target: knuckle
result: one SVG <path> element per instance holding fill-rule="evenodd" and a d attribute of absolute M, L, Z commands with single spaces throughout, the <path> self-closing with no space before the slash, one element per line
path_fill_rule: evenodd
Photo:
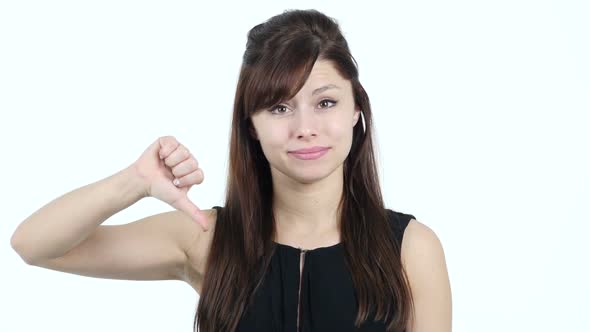
<path fill-rule="evenodd" d="M 160 137 L 160 142 L 163 146 L 172 143 L 174 143 L 176 140 L 174 136 L 164 136 Z"/>
<path fill-rule="evenodd" d="M 202 176 L 199 171 L 195 171 L 186 176 L 188 182 L 192 184 L 199 184 L 203 181 Z"/>
<path fill-rule="evenodd" d="M 178 167 L 173 167 L 171 170 L 173 176 L 177 178 L 181 175 L 180 174 Z"/>

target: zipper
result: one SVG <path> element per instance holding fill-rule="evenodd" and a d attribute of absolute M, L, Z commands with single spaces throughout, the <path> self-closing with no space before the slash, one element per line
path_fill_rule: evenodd
<path fill-rule="evenodd" d="M 300 310 L 301 304 L 301 296 L 302 274 L 305 259 L 305 255 L 308 250 L 306 249 L 299 248 L 300 252 L 300 275 L 299 280 L 298 299 L 297 320 L 297 331 L 300 331 L 299 325 L 300 325 L 301 314 Z"/>

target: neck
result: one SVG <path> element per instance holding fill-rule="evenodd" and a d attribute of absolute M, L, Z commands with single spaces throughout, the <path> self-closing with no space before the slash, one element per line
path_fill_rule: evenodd
<path fill-rule="evenodd" d="M 322 234 L 332 234 L 339 232 L 338 219 L 338 208 L 343 188 L 343 168 L 341 166 L 325 178 L 312 183 L 301 183 L 273 169 L 273 206 L 277 232 L 281 234 L 289 234 L 289 237 L 301 237 L 312 236 L 316 237 Z"/>

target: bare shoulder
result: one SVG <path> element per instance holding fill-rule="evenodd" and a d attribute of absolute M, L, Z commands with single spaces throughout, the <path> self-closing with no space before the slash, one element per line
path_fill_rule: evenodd
<path fill-rule="evenodd" d="M 415 219 L 411 219 L 404 232 L 402 244 L 402 257 L 408 258 L 419 259 L 421 255 L 433 255 L 431 254 L 439 255 L 443 254 L 442 244 L 436 233 L 428 226 Z"/>
<path fill-rule="evenodd" d="M 432 229 L 419 221 L 412 219 L 405 230 L 402 243 L 402 263 L 407 273 L 414 301 L 415 311 L 415 318 L 407 328 L 408 332 L 437 331 L 451 331 L 451 291 L 444 250 L 440 239 Z"/>

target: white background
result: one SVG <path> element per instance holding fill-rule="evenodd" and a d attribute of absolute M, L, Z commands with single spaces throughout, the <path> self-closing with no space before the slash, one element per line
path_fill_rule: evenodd
<path fill-rule="evenodd" d="M 590 7 L 588 1 L 415 1 L 377 4 L 333 1 L 280 1 L 206 4 L 186 1 L 4 1 L 0 6 L 0 137 L 2 144 L 0 250 L 2 265 L 0 297 L 0 331 L 190 331 L 198 297 L 188 285 L 175 281 L 124 281 L 83 277 L 26 265 L 10 247 L 10 237 L 18 224 L 43 205 L 62 194 L 108 176 L 129 165 L 159 136 L 173 135 L 193 151 L 205 173 L 205 181 L 188 194 L 202 209 L 222 204 L 225 187 L 230 119 L 238 73 L 249 28 L 288 8 L 317 9 L 338 20 L 359 65 L 361 79 L 372 101 L 383 190 L 388 207 L 413 215 L 436 232 L 444 246 L 452 286 L 454 331 L 589 331 L 589 211 Z M 108 219 L 104 224 L 121 224 L 173 208 L 150 197 Z"/>

